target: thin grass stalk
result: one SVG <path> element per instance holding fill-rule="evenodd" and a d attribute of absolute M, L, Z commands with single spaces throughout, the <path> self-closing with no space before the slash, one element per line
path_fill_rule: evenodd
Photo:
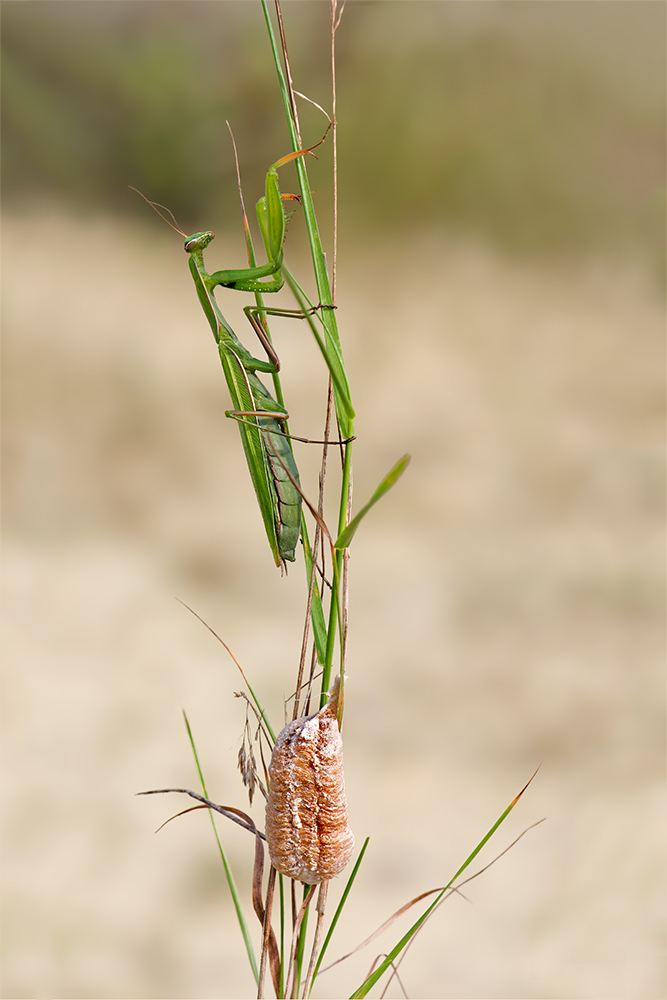
<path fill-rule="evenodd" d="M 251 969 L 256 983 L 259 983 L 259 973 L 250 933 L 232 871 L 227 860 L 225 852 L 222 846 L 215 822 L 212 814 L 209 809 L 209 815 L 218 847 L 237 918 L 244 942 Z M 183 712 L 187 732 L 204 796 L 209 798 L 204 777 L 189 721 L 185 712 Z"/>
<path fill-rule="evenodd" d="M 329 612 L 329 626 L 323 625 L 326 636 L 326 645 L 318 640 L 318 655 L 324 668 L 321 693 L 321 708 L 326 701 L 326 695 L 331 683 L 331 670 L 334 649 L 337 608 L 335 599 Z M 289 285 L 315 336 L 325 358 L 326 353 L 310 311 L 312 306 L 303 290 L 286 267 L 283 272 Z M 349 520 L 349 512 L 351 501 L 351 458 L 350 443 L 345 448 L 343 464 L 345 470 L 346 464 L 350 475 L 347 488 L 347 501 L 345 505 L 341 502 L 337 536 L 343 529 Z M 318 593 L 312 605 L 313 612 L 312 616 L 313 626 L 317 639 L 319 630 L 324 622 L 324 613 Z M 330 371 L 330 377 L 334 382 L 338 376 L 335 369 Z M 345 658 L 341 655 L 341 676 L 345 672 L 344 668 Z M 317 534 L 313 549 L 317 551 Z M 307 538 L 307 533 L 304 538 L 304 546 Z M 346 490 L 344 481 L 342 490 Z M 346 603 L 345 595 L 342 600 Z"/>
<path fill-rule="evenodd" d="M 301 136 L 294 90 L 288 53 L 280 0 L 274 0 L 274 3 L 281 41 L 281 47 L 287 81 L 287 93 L 289 98 L 291 117 L 294 123 L 297 139 L 301 147 Z"/>
<path fill-rule="evenodd" d="M 180 603 L 197 618 L 225 649 L 236 665 L 249 691 L 272 743 L 275 743 L 276 735 L 273 730 L 262 706 L 238 660 L 228 645 L 202 617 L 178 597 L 175 599 Z"/>
<path fill-rule="evenodd" d="M 309 624 L 311 619 L 316 579 L 315 580 L 316 567 L 315 562 L 311 560 L 309 579 L 309 588 L 301 651 L 298 671 L 293 710 L 293 720 L 298 717 L 301 688 L 309 631 Z M 331 378 L 329 378 L 327 398 L 327 407 L 324 431 L 324 444 L 322 452 L 322 460 L 319 479 L 318 514 L 323 517 L 324 493 L 328 448 L 327 442 L 330 434 L 332 393 Z M 321 533 L 319 521 L 317 521 L 314 546 L 317 550 Z M 319 592 L 317 597 L 319 601 Z"/>
<path fill-rule="evenodd" d="M 298 717 L 299 707 L 299 702 L 303 679 L 309 634 L 309 629 L 312 613 L 312 608 L 315 586 L 315 566 L 311 559 L 308 595 L 300 655 L 295 689 L 292 721 Z"/>
<path fill-rule="evenodd" d="M 408 1000 L 408 994 L 402 981 L 398 969 L 400 959 L 398 963 L 392 963 L 390 967 L 392 971 L 387 983 L 382 992 L 379 1000 L 385 1000 L 387 992 L 391 983 L 392 983 L 395 978 L 405 999 Z"/>
<path fill-rule="evenodd" d="M 336 57 L 335 38 L 345 4 L 345 0 L 338 11 L 338 0 L 331 0 L 330 8 L 331 18 L 331 69 L 332 91 L 332 151 L 333 173 L 333 242 L 331 287 L 333 304 L 336 304 L 338 226 L 337 144 L 337 98 L 336 75 Z"/>
<path fill-rule="evenodd" d="M 269 953 L 269 945 L 271 930 L 271 921 L 275 882 L 276 876 L 276 870 L 271 864 L 268 879 L 266 900 L 264 912 L 262 949 L 261 954 L 257 996 L 259 1000 L 263 997 L 266 966 Z"/>
<path fill-rule="evenodd" d="M 327 639 L 326 661 L 324 665 L 322 682 L 321 707 L 326 703 L 328 690 L 331 685 L 331 669 L 333 661 L 336 627 L 336 622 L 340 620 L 341 646 L 341 661 L 340 665 L 341 687 L 344 687 L 345 664 L 343 656 L 345 651 L 342 639 L 342 621 L 338 587 L 332 591 Z M 346 528 L 348 513 L 351 502 L 351 460 L 352 456 L 351 445 L 347 444 L 345 449 L 337 536 Z M 332 556 L 333 581 L 332 586 L 340 583 L 343 564 L 343 551 L 335 550 Z M 347 603 L 347 596 L 344 592 L 342 596 L 343 603 Z"/>
<path fill-rule="evenodd" d="M 307 998 L 310 993 L 314 976 L 314 972 L 324 928 L 324 921 L 329 882 L 325 881 L 321 883 L 316 908 L 317 916 L 317 920 L 308 969 L 302 995 L 303 998 Z"/>
<path fill-rule="evenodd" d="M 322 307 L 322 319 L 328 351 L 339 367 L 340 376 L 347 393 L 347 399 L 336 390 L 336 406 L 339 424 L 343 438 L 352 437 L 354 412 L 350 399 L 347 378 L 344 367 L 342 352 L 326 265 L 306 167 L 303 161 L 305 157 L 299 157 L 295 162 L 305 223 L 310 245 L 318 297 L 318 305 Z M 266 0 L 261 0 L 279 82 L 293 151 L 302 149 L 293 90 L 285 80 Z M 278 19 L 282 21 L 279 0 L 275 0 Z M 285 46 L 284 55 L 288 65 L 288 59 Z"/>
<path fill-rule="evenodd" d="M 319 661 L 323 664 L 326 657 L 326 625 L 320 585 L 317 581 L 318 568 L 314 551 L 310 544 L 305 519 L 305 515 L 302 511 L 302 537 L 306 575 L 310 586 L 311 574 L 315 571 L 313 598 L 311 605 L 311 622 Z M 319 546 L 320 534 L 316 532 L 316 541 Z"/>
<path fill-rule="evenodd" d="M 311 701 L 313 686 L 316 674 L 317 659 L 315 646 L 313 645 L 311 652 L 311 662 L 306 694 L 306 698 L 304 704 L 302 714 L 307 715 L 311 714 Z"/>

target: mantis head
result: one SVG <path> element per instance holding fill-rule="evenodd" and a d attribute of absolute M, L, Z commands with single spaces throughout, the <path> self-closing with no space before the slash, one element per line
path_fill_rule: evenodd
<path fill-rule="evenodd" d="M 184 246 L 185 251 L 190 254 L 203 251 L 215 237 L 214 233 L 210 231 L 197 233 L 186 239 Z"/>

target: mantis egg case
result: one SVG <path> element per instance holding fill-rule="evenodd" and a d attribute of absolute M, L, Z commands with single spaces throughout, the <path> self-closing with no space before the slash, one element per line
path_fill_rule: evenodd
<path fill-rule="evenodd" d="M 269 769 L 269 792 L 266 810 L 266 836 L 271 861 L 278 872 L 308 884 L 316 884 L 330 879 L 341 872 L 350 859 L 354 846 L 354 837 L 348 823 L 343 767 L 342 743 L 337 720 L 340 678 L 336 678 L 327 705 L 315 714 L 297 719 L 286 726 L 277 737 Z"/>

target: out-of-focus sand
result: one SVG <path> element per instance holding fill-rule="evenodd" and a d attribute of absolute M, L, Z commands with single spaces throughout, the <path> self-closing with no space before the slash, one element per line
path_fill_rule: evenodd
<path fill-rule="evenodd" d="M 344 735 L 351 820 L 359 843 L 372 837 L 349 912 L 332 945 L 332 958 L 349 949 L 410 897 L 444 883 L 540 763 L 537 780 L 480 860 L 490 860 L 530 823 L 548 818 L 482 877 L 437 912 L 400 968 L 410 997 L 651 998 L 663 996 L 664 667 L 663 576 L 663 306 L 639 269 L 597 263 L 560 268 L 509 262 L 477 247 L 447 246 L 427 237 L 399 249 L 342 255 L 339 315 L 358 413 L 355 492 L 357 508 L 396 457 L 413 452 L 408 474 L 360 530 L 353 547 L 349 681 Z M 242 686 L 229 657 L 173 597 L 188 601 L 230 643 L 279 727 L 298 658 L 304 586 L 298 565 L 285 580 L 273 569 L 233 423 L 224 419 L 227 390 L 177 242 L 107 221 L 44 213 L 7 219 L 4 229 L 4 579 L 5 595 L 3 996 L 24 998 L 234 997 L 255 995 L 206 816 L 193 814 L 152 835 L 159 822 L 187 804 L 179 799 L 135 799 L 138 789 L 197 784 L 180 712 L 188 710 L 213 798 L 247 808 L 235 765 L 244 707 L 232 694 Z M 320 436 L 321 366 L 303 328 L 287 324 L 277 335 L 295 432 Z M 406 918 L 360 956 L 320 979 L 317 996 L 348 996 L 379 953 L 409 925 Z M 224 841 L 246 900 L 253 846 L 245 832 L 221 824 Z M 298 458 L 311 494 L 317 450 L 300 446 Z"/>

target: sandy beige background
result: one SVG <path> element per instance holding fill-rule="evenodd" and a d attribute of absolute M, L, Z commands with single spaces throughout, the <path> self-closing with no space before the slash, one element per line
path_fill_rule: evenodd
<path fill-rule="evenodd" d="M 402 286 L 387 288 L 382 260 L 352 255 L 341 268 L 340 317 L 358 411 L 356 495 L 360 504 L 395 457 L 409 449 L 415 455 L 408 473 L 355 540 L 352 563 L 350 677 L 344 735 L 352 828 L 372 841 L 346 924 L 331 949 L 339 956 L 415 893 L 445 882 L 539 763 L 543 766 L 531 789 L 483 858 L 489 859 L 527 825 L 548 817 L 489 872 L 440 909 L 401 968 L 410 997 L 662 997 L 663 820 L 663 306 L 641 269 L 592 261 L 569 270 L 508 263 L 477 245 L 446 246 L 428 235 L 395 251 Z M 244 807 L 235 761 L 243 720 L 236 669 L 208 633 L 173 598 L 187 600 L 224 636 L 251 676 L 277 725 L 298 654 L 304 583 L 297 565 L 284 580 L 273 569 L 245 472 L 212 344 L 195 302 L 179 244 L 99 219 L 42 212 L 5 221 L 5 694 L 4 698 L 5 872 L 4 997 L 230 997 L 253 994 L 207 819 L 191 815 L 152 835 L 179 801 L 134 799 L 138 789 L 197 783 L 180 714 L 188 711 L 214 798 Z M 301 328 L 278 333 L 296 427 L 316 435 L 320 400 L 308 381 L 318 364 Z M 378 947 L 322 978 L 318 996 L 348 996 L 378 952 L 398 939 L 396 926 Z M 242 831 L 222 829 L 240 885 L 246 889 L 253 846 Z M 370 297 L 360 283 L 368 275 L 381 291 Z M 302 445 L 299 461 L 311 472 L 315 460 Z"/>
<path fill-rule="evenodd" d="M 491 869 L 440 908 L 407 955 L 400 972 L 409 997 L 651 1000 L 665 996 L 664 955 L 664 298 L 658 287 L 664 132 L 664 44 L 653 4 L 350 4 L 341 38 L 344 205 L 339 268 L 339 320 L 356 408 L 355 508 L 403 452 L 414 454 L 407 474 L 364 524 L 352 549 L 349 677 L 344 733 L 350 818 L 359 846 L 369 834 L 370 848 L 330 957 L 345 954 L 410 897 L 447 881 L 539 764 L 542 768 L 524 798 L 478 861 L 487 863 L 532 823 L 547 817 Z M 272 155 L 259 144 L 271 116 L 264 66 L 243 5 L 113 4 L 3 4 L 3 73 L 13 86 L 3 120 L 3 577 L 4 597 L 2 997 L 9 998 L 234 998 L 255 993 L 207 817 L 200 812 L 153 831 L 185 801 L 133 797 L 139 789 L 198 784 L 180 712 L 191 720 L 211 794 L 221 803 L 248 807 L 235 764 L 244 721 L 240 676 L 224 651 L 175 598 L 189 603 L 232 646 L 278 729 L 299 655 L 305 585 L 298 563 L 285 579 L 273 568 L 208 327 L 197 303 L 179 238 L 131 210 L 124 188 L 165 162 L 179 208 L 178 166 L 203 149 L 216 200 L 186 210 L 220 232 L 208 259 L 219 268 L 242 259 L 237 209 L 224 208 L 230 159 L 222 121 L 231 106 L 251 202 Z M 320 358 L 300 324 L 285 323 L 275 331 L 295 433 L 321 437 L 324 375 Z M 347 997 L 409 925 L 408 916 L 371 947 L 317 982 L 316 997 Z M 316 87 L 320 5 L 291 4 L 307 14 L 295 61 L 303 88 Z M 221 823 L 225 847 L 246 901 L 254 846 L 245 832 Z M 383 184 L 389 227 L 364 214 L 364 190 Z M 300 444 L 296 455 L 307 492 L 316 493 L 317 450 Z M 414 196 L 435 178 L 441 199 L 432 218 Z M 224 311 L 249 345 L 236 295 L 222 296 Z M 201 109 L 189 96 L 208 81 L 215 98 Z M 172 51 L 192 70 L 186 79 L 170 75 Z M 152 100 L 166 86 L 175 117 Z M 298 218 L 290 228 L 288 253 L 298 244 Z"/>

